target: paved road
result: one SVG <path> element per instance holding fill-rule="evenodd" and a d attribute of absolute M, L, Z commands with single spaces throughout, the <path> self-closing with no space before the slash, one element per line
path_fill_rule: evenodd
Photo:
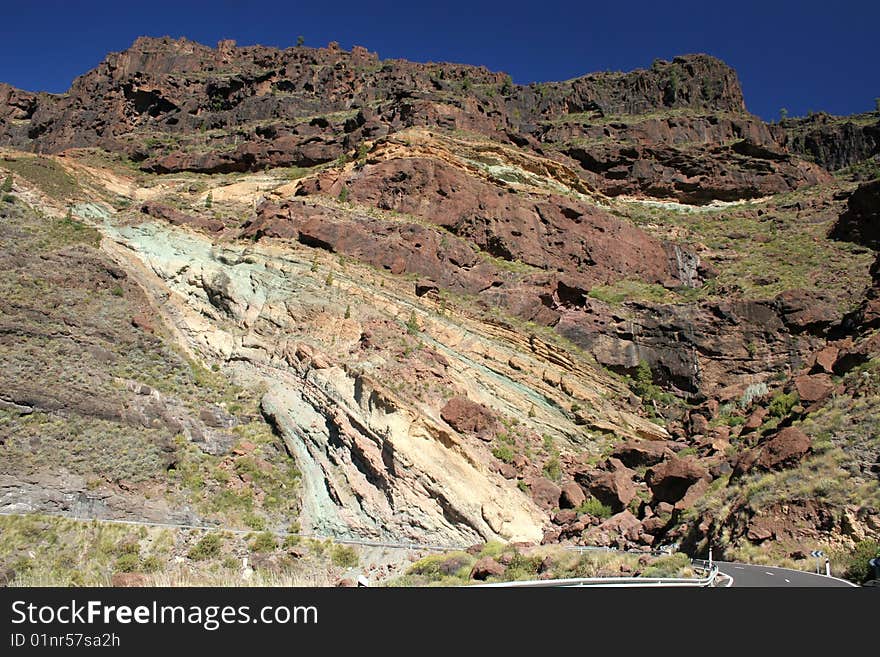
<path fill-rule="evenodd" d="M 806 572 L 774 567 L 750 565 L 738 563 L 716 562 L 721 573 L 731 576 L 734 580 L 733 587 L 851 587 L 855 585 L 842 580 Z"/>

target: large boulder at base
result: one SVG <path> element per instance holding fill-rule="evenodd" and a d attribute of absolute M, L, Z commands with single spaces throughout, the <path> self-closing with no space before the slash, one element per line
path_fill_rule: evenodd
<path fill-rule="evenodd" d="M 671 455 L 672 451 L 667 441 L 627 441 L 617 446 L 611 455 L 618 459 L 626 466 L 630 468 L 655 465 Z"/>
<path fill-rule="evenodd" d="M 646 474 L 646 479 L 656 502 L 665 502 L 673 504 L 682 499 L 690 488 L 701 479 L 708 479 L 709 475 L 705 468 L 693 460 L 673 457 L 649 470 Z"/>
<path fill-rule="evenodd" d="M 815 373 L 826 373 L 831 374 L 834 370 L 834 365 L 840 352 L 839 348 L 833 345 L 828 345 L 818 352 L 815 356 L 812 371 Z"/>
<path fill-rule="evenodd" d="M 470 578 L 477 580 L 485 580 L 491 577 L 501 577 L 505 572 L 507 568 L 491 557 L 487 557 L 480 558 L 474 565 L 470 573 Z"/>
<path fill-rule="evenodd" d="M 811 450 L 811 439 L 796 427 L 787 427 L 775 435 L 764 444 L 755 463 L 757 467 L 768 470 L 781 469 L 794 466 Z"/>
<path fill-rule="evenodd" d="M 576 473 L 575 478 L 590 494 L 604 504 L 609 505 L 614 512 L 623 511 L 636 495 L 636 488 L 626 468 L 622 470 L 608 471 L 595 470 Z"/>
<path fill-rule="evenodd" d="M 742 431 L 744 432 L 753 431 L 762 425 L 768 413 L 768 409 L 762 406 L 755 409 L 750 415 L 744 424 Z"/>
<path fill-rule="evenodd" d="M 562 489 L 557 485 L 545 477 L 536 477 L 526 480 L 533 500 L 540 506 L 546 508 L 553 508 L 559 506 Z"/>
<path fill-rule="evenodd" d="M 640 521 L 628 510 L 624 510 L 601 523 L 597 526 L 591 527 L 584 532 L 583 537 L 585 544 L 607 547 L 607 546 L 641 542 L 645 534 Z"/>
<path fill-rule="evenodd" d="M 560 499 L 560 507 L 564 509 L 576 509 L 587 499 L 580 485 L 574 481 L 569 481 L 562 486 L 562 493 Z"/>
<path fill-rule="evenodd" d="M 816 374 L 812 375 L 804 375 L 796 377 L 794 381 L 796 390 L 800 400 L 806 404 L 809 404 L 821 401 L 828 397 L 834 389 L 834 385 L 831 380 L 829 374 Z"/>

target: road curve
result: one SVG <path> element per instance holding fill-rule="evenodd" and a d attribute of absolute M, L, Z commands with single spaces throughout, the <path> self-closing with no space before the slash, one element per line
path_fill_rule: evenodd
<path fill-rule="evenodd" d="M 844 580 L 808 572 L 775 567 L 726 562 L 716 562 L 719 572 L 732 577 L 734 587 L 852 587 L 857 586 Z"/>

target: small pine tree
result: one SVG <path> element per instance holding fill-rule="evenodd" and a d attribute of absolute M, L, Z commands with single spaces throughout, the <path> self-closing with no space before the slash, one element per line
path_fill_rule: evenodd
<path fill-rule="evenodd" d="M 68 207 L 65 218 L 66 223 L 71 223 L 73 220 L 72 212 L 72 208 Z"/>
<path fill-rule="evenodd" d="M 325 281 L 325 285 L 329 287 L 333 285 L 334 281 L 333 273 L 332 270 L 328 270 L 328 272 Z"/>
<path fill-rule="evenodd" d="M 344 319 L 350 319 L 351 317 L 351 310 L 350 305 L 347 305 L 345 311 L 344 315 Z"/>
<path fill-rule="evenodd" d="M 880 97 L 874 99 L 875 101 L 875 112 L 880 115 Z"/>
<path fill-rule="evenodd" d="M 296 40 L 296 46 L 299 47 L 303 46 L 304 42 L 304 37 L 301 35 L 299 35 Z"/>
<path fill-rule="evenodd" d="M 511 76 L 507 75 L 504 80 L 501 87 L 501 93 L 504 95 L 509 95 L 513 90 L 513 82 Z"/>
<path fill-rule="evenodd" d="M 318 257 L 315 253 L 310 269 L 311 272 L 317 272 L 319 269 Z"/>
<path fill-rule="evenodd" d="M 413 335 L 417 334 L 419 331 L 419 325 L 414 311 L 411 311 L 410 317 L 406 324 L 407 332 L 408 334 Z"/>
<path fill-rule="evenodd" d="M 533 419 L 536 415 L 534 404 L 532 404 L 528 412 L 528 417 Z"/>
<path fill-rule="evenodd" d="M 338 200 L 343 203 L 347 201 L 349 192 L 347 186 L 343 186 L 338 196 Z"/>
<path fill-rule="evenodd" d="M 789 111 L 786 108 L 782 107 L 784 108 L 780 108 L 779 113 L 780 117 L 780 121 L 783 121 L 787 119 L 789 115 Z"/>
<path fill-rule="evenodd" d="M 13 178 L 10 173 L 5 180 L 0 191 L 5 194 L 12 192 L 13 186 Z"/>
<path fill-rule="evenodd" d="M 677 68 L 674 66 L 670 68 L 669 77 L 669 87 L 671 91 L 672 96 L 675 98 L 680 87 L 680 76 Z"/>
<path fill-rule="evenodd" d="M 213 203 L 213 196 L 211 191 L 209 191 L 205 199 L 205 208 L 211 208 Z"/>
<path fill-rule="evenodd" d="M 653 398 L 656 390 L 653 381 L 653 374 L 648 361 L 641 360 L 637 368 L 634 386 L 633 385 L 634 392 L 645 400 Z"/>

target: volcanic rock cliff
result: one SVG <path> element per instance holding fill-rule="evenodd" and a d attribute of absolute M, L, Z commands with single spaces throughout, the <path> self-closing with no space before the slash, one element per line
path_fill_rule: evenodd
<path fill-rule="evenodd" d="M 839 169 L 863 178 L 877 149 L 872 119 L 767 123 L 748 113 L 735 72 L 709 55 L 686 55 L 629 73 L 594 73 L 563 82 L 515 85 L 509 76 L 473 66 L 384 60 L 365 49 L 206 46 L 186 40 L 142 38 L 76 80 L 65 95 L 35 94 L 0 85 L 0 167 L 9 174 L 2 214 L 5 232 L 53 235 L 49 242 L 4 241 L 4 257 L 20 265 L 8 282 L 5 354 L 2 401 L 5 460 L 2 503 L 32 510 L 98 509 L 103 515 L 131 517 L 161 489 L 150 515 L 285 528 L 291 522 L 322 535 L 464 544 L 492 539 L 634 546 L 680 541 L 699 552 L 709 540 L 733 550 L 764 542 L 794 554 L 805 541 L 844 545 L 877 533 L 876 398 L 877 182 L 857 188 Z M 120 427 L 137 425 L 149 450 L 142 458 L 94 466 L 40 447 L 73 415 L 89 425 L 89 435 L 129 454 Z M 48 344 L 59 360 L 97 359 L 77 385 L 68 389 L 25 374 Z M 100 313 L 72 304 L 63 312 L 39 280 L 37 258 L 51 264 L 52 281 L 72 297 L 97 288 Z M 50 473 L 59 463 L 91 481 L 92 488 L 62 492 Z M 85 390 L 117 390 L 88 404 Z"/>

